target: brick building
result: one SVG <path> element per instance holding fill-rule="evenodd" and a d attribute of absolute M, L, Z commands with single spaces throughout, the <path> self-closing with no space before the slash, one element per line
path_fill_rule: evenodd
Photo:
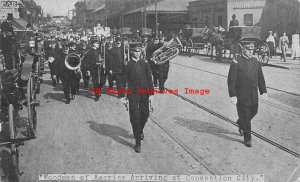
<path fill-rule="evenodd" d="M 91 13 L 105 3 L 105 0 L 80 0 L 75 3 L 75 10 L 73 11 L 72 26 L 73 29 L 80 29 L 78 28 L 88 29 L 92 28 L 94 23 L 92 18 L 90 17 Z"/>

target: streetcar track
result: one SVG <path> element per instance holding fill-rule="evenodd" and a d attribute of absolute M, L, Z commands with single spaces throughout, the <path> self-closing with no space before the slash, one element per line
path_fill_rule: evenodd
<path fill-rule="evenodd" d="M 167 129 L 161 125 L 159 124 L 158 119 L 157 119 L 151 114 L 150 113 L 149 119 L 156 125 L 165 133 L 173 140 L 182 148 L 193 158 L 198 162 L 209 172 L 213 175 L 221 175 L 221 172 L 215 168 L 202 157 L 198 155 L 195 151 L 188 146 L 183 143 L 179 138 L 175 136 Z"/>
<path fill-rule="evenodd" d="M 239 126 L 235 122 L 224 116 L 210 109 L 195 102 L 179 94 L 174 94 L 174 93 L 172 94 L 191 104 L 213 115 L 237 127 Z M 282 150 L 283 151 L 288 153 L 298 158 L 300 157 L 300 154 L 292 149 L 290 149 L 281 144 L 280 143 L 266 137 L 254 131 L 251 131 L 251 134 L 264 141 Z M 170 91 L 169 89 L 165 88 L 166 90 Z"/>
<path fill-rule="evenodd" d="M 264 104 L 268 105 L 272 107 L 274 107 L 293 114 L 298 115 L 300 116 L 300 113 L 295 112 L 290 109 L 290 108 L 282 106 L 279 105 L 265 100 L 260 99 L 259 102 L 263 103 Z M 203 71 L 206 72 L 216 74 L 221 76 L 224 77 L 224 75 L 219 74 L 204 70 L 197 68 L 195 68 L 183 65 L 176 63 L 172 63 L 178 65 L 180 65 L 181 66 L 190 68 Z M 206 82 L 207 84 L 215 87 L 223 91 L 226 89 L 216 86 L 218 85 L 211 84 Z"/>
<path fill-rule="evenodd" d="M 217 75 L 223 77 L 227 78 L 228 76 L 213 72 L 205 70 L 198 68 L 193 67 L 184 65 L 177 63 L 173 63 L 173 62 L 170 64 L 174 64 L 180 66 L 185 67 L 196 70 L 206 72 L 208 73 Z M 278 89 L 271 87 L 265 86 L 269 89 L 274 90 L 280 92 L 281 92 L 292 95 L 300 97 L 300 94 L 295 93 L 286 91 L 279 89 Z"/>

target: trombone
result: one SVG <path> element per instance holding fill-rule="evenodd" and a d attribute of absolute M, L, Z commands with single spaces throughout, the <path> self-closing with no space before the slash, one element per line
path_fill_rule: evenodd
<path fill-rule="evenodd" d="M 124 64 L 127 65 L 130 60 L 130 54 L 129 56 L 130 52 L 129 49 L 130 49 L 128 41 L 124 41 L 123 44 L 123 48 L 124 60 Z"/>

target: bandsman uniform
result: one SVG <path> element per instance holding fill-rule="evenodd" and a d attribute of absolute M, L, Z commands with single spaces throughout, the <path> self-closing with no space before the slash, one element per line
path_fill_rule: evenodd
<path fill-rule="evenodd" d="M 113 86 L 112 84 L 114 80 L 116 81 L 117 89 L 118 90 L 119 90 L 124 87 L 123 83 L 125 67 L 124 58 L 124 49 L 121 43 L 121 41 L 122 40 L 118 39 L 116 41 L 116 46 L 111 49 L 109 60 L 108 62 L 109 66 L 108 65 L 109 71 L 109 77 L 108 75 L 109 83 L 109 87 L 112 88 Z"/>
<path fill-rule="evenodd" d="M 83 63 L 87 69 L 88 70 L 90 71 L 92 79 L 93 85 L 93 91 L 95 94 L 95 101 L 98 101 L 101 95 L 101 87 L 99 78 L 99 74 L 102 72 L 99 73 L 99 67 L 98 67 L 101 60 L 99 60 L 100 56 L 99 44 L 98 41 L 94 40 L 90 43 L 92 43 L 93 47 L 89 49 L 85 56 L 84 63 Z"/>
<path fill-rule="evenodd" d="M 243 53 L 243 55 L 239 57 L 231 63 L 228 76 L 228 85 L 229 95 L 233 100 L 238 99 L 233 103 L 236 104 L 239 119 L 237 123 L 239 126 L 239 131 L 243 130 L 244 137 L 244 141 L 246 146 L 250 147 L 252 146 L 251 141 L 251 119 L 257 114 L 258 106 L 258 94 L 257 87 L 261 94 L 267 93 L 265 81 L 264 76 L 262 70 L 261 64 L 256 58 L 252 57 L 250 58 Z M 254 50 L 254 44 L 250 44 L 245 46 L 244 50 L 245 49 L 250 50 Z"/>
<path fill-rule="evenodd" d="M 128 90 L 132 91 L 132 93 L 127 93 L 127 98 L 129 101 L 129 112 L 130 120 L 133 130 L 134 136 L 136 141 L 135 146 L 135 151 L 140 154 L 141 150 L 141 141 L 144 137 L 143 130 L 149 116 L 149 96 L 153 94 L 153 85 L 150 67 L 147 61 L 141 58 L 141 44 L 131 44 L 131 56 L 130 60 L 126 66 L 125 78 L 124 83 L 128 82 Z M 124 96 L 121 100 L 124 102 Z M 152 101 L 153 96 L 151 96 Z"/>

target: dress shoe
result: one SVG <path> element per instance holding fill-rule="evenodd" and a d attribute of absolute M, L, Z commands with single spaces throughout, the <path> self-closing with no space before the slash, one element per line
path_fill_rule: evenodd
<path fill-rule="evenodd" d="M 246 141 L 244 142 L 245 146 L 250 147 L 252 147 L 252 143 L 251 140 Z"/>
<path fill-rule="evenodd" d="M 99 101 L 100 95 L 96 95 L 95 100 L 95 101 Z"/>
<path fill-rule="evenodd" d="M 66 104 L 70 104 L 70 100 L 66 100 L 65 104 L 66 102 Z"/>
<path fill-rule="evenodd" d="M 141 140 L 145 139 L 144 138 L 144 134 L 142 132 L 141 136 Z"/>
<path fill-rule="evenodd" d="M 141 153 L 141 146 L 139 145 L 135 145 L 134 149 L 136 153 Z"/>
<path fill-rule="evenodd" d="M 140 140 L 136 140 L 134 150 L 136 151 L 134 152 L 140 153 L 141 151 L 141 141 Z"/>

